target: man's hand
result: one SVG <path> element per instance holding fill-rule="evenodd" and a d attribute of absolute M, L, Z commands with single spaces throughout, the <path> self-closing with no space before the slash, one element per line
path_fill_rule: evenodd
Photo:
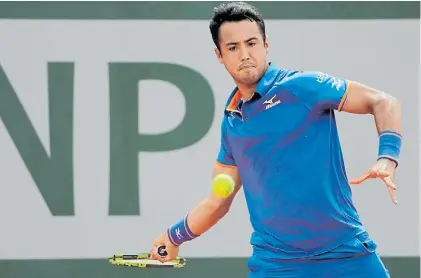
<path fill-rule="evenodd" d="M 396 166 L 395 162 L 385 158 L 377 161 L 377 163 L 365 174 L 359 178 L 350 181 L 351 184 L 359 184 L 368 179 L 373 179 L 377 178 L 383 181 L 389 190 L 389 194 L 393 202 L 393 203 L 397 204 L 396 193 L 394 192 L 398 189 L 394 183 L 394 178 Z"/>
<path fill-rule="evenodd" d="M 168 237 L 167 233 L 165 233 L 159 236 L 158 236 L 153 244 L 153 248 L 152 248 L 150 253 L 152 258 L 162 262 L 166 262 L 170 261 L 174 259 L 178 256 L 179 248 L 179 246 L 176 246 L 171 243 Z M 157 252 L 157 248 L 160 246 L 165 246 L 165 250 L 168 254 L 164 257 L 161 257 Z"/>

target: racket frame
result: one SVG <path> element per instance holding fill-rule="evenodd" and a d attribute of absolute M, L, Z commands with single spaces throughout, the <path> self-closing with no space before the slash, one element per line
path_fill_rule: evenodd
<path fill-rule="evenodd" d="M 155 259 L 159 263 L 155 264 L 151 264 L 139 262 L 135 262 L 135 260 L 152 260 L 150 253 L 143 253 L 134 255 L 126 254 L 117 254 L 108 259 L 110 263 L 117 266 L 135 267 L 142 268 L 183 268 L 186 263 L 186 259 L 178 257 L 168 262 L 174 264 L 169 264 L 161 263 Z"/>

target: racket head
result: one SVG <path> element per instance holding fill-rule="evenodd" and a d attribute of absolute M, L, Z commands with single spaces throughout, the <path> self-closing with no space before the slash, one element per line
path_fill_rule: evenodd
<path fill-rule="evenodd" d="M 114 265 L 119 266 L 127 267 L 150 268 L 183 268 L 186 264 L 186 259 L 178 257 L 173 260 L 163 263 L 157 260 L 152 259 L 150 253 L 142 253 L 134 255 L 124 254 L 116 254 L 109 258 L 109 262 Z"/>

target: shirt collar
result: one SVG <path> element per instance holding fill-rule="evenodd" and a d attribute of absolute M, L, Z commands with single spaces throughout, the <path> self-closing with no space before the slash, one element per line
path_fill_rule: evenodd
<path fill-rule="evenodd" d="M 265 73 L 260 80 L 256 88 L 255 93 L 259 94 L 262 97 L 268 92 L 277 78 L 281 70 L 277 66 L 270 62 L 269 65 Z M 241 99 L 241 94 L 237 87 L 231 92 L 231 93 L 228 99 L 225 111 L 232 112 L 240 112 L 238 109 L 238 105 Z"/>

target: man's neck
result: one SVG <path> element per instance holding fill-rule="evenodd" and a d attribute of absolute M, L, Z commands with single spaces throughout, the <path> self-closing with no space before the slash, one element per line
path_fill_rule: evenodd
<path fill-rule="evenodd" d="M 257 84 L 251 85 L 238 84 L 237 86 L 239 91 L 240 91 L 242 99 L 245 100 L 247 100 L 251 98 L 255 92 L 255 90 L 257 86 Z"/>
<path fill-rule="evenodd" d="M 258 85 L 258 82 L 260 82 L 260 78 L 259 81 L 256 83 L 251 85 L 241 84 L 237 84 L 237 87 L 241 94 L 241 96 L 244 101 L 247 100 L 251 99 L 252 95 L 253 96 Z M 269 66 L 269 63 L 267 63 L 265 67 L 264 73 L 265 72 L 266 72 Z M 263 76 L 262 74 L 261 79 Z"/>

